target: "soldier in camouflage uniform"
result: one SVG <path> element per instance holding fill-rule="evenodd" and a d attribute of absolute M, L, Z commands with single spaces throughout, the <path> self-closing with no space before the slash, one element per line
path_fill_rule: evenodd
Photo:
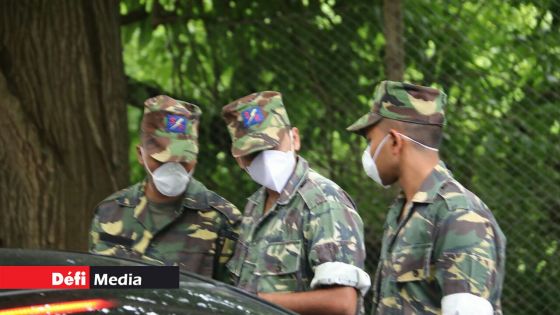
<path fill-rule="evenodd" d="M 363 271 L 365 256 L 362 221 L 351 198 L 336 184 L 311 169 L 305 159 L 294 152 L 300 149 L 299 131 L 291 126 L 280 93 L 270 91 L 251 94 L 226 105 L 222 112 L 232 139 L 232 154 L 239 164 L 262 187 L 248 198 L 241 223 L 239 240 L 234 256 L 227 265 L 233 275 L 237 286 L 270 301 L 303 314 L 353 314 L 362 310 L 359 306 L 362 296 L 370 286 L 369 276 Z"/>
<path fill-rule="evenodd" d="M 183 270 L 191 271 L 205 276 L 223 279 L 227 278 L 225 264 L 232 256 L 241 214 L 235 206 L 214 192 L 209 190 L 192 176 L 198 152 L 198 124 L 201 111 L 196 105 L 175 100 L 167 96 L 157 96 L 146 101 L 141 127 L 141 144 L 138 148 L 138 160 L 145 168 L 150 175 L 145 180 L 130 187 L 115 193 L 103 201 L 96 207 L 90 234 L 90 252 L 105 255 L 142 259 L 168 265 L 177 265 Z"/>
<path fill-rule="evenodd" d="M 348 130 L 366 136 L 369 144 L 363 156 L 364 169 L 368 175 L 382 186 L 398 183 L 402 191 L 389 210 L 386 220 L 380 259 L 373 286 L 374 294 L 373 314 L 472 314 L 480 315 L 501 314 L 500 298 L 504 276 L 505 253 L 506 239 L 491 211 L 478 197 L 457 182 L 439 159 L 438 150 L 442 137 L 442 130 L 445 118 L 443 108 L 446 102 L 446 95 L 439 90 L 405 83 L 384 81 L 376 89 L 372 110 L 350 126 Z"/>

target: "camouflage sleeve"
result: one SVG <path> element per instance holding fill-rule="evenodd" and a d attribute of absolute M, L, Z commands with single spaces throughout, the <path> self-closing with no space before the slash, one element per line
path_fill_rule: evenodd
<path fill-rule="evenodd" d="M 436 235 L 434 250 L 434 258 L 436 262 L 436 271 L 435 276 L 441 288 L 443 296 L 458 293 L 469 293 L 484 298 L 489 299 L 497 277 L 496 261 L 497 257 L 495 237 L 491 220 L 476 211 L 459 209 L 448 213 L 440 222 Z"/>
<path fill-rule="evenodd" d="M 310 212 L 309 221 L 306 225 L 305 237 L 308 245 L 308 263 L 315 273 L 314 277 L 311 283 L 312 288 L 323 285 L 343 285 L 355 287 L 365 293 L 369 287 L 369 276 L 364 272 L 365 248 L 363 238 L 363 224 L 361 218 L 354 208 L 341 202 L 326 202 Z"/>
<path fill-rule="evenodd" d="M 107 243 L 101 240 L 101 235 L 105 232 L 101 224 L 104 220 L 103 221 L 104 214 L 108 213 L 112 213 L 111 209 L 114 209 L 115 205 L 112 201 L 122 194 L 126 190 L 121 190 L 111 195 L 96 205 L 93 212 L 93 216 L 89 232 L 89 240 L 88 249 L 90 253 L 93 253 L 107 255 L 115 255 L 115 249 L 110 247 Z"/>
<path fill-rule="evenodd" d="M 138 258 L 138 255 L 131 255 L 132 251 L 123 249 L 124 247 L 103 240 L 103 235 L 107 235 L 107 225 L 105 223 L 105 229 L 103 225 L 104 221 L 104 214 L 113 209 L 114 205 L 111 203 L 102 202 L 95 208 L 89 234 L 89 244 L 88 248 L 90 253 L 112 256 L 117 256 L 131 258 Z M 122 227 L 122 222 L 109 225 L 108 226 L 113 227 Z"/>
<path fill-rule="evenodd" d="M 97 214 L 97 209 L 93 212 L 95 213 L 93 218 L 92 221 L 89 233 L 89 242 L 88 249 L 90 253 L 95 253 L 95 249 L 99 241 L 99 234 L 101 230 L 101 226 L 100 226 Z"/>
<path fill-rule="evenodd" d="M 89 246 L 88 248 L 90 253 L 100 254 L 105 255 L 115 255 L 117 249 L 113 246 L 109 246 L 108 242 L 101 241 L 100 236 L 102 234 L 105 232 L 101 224 L 99 212 L 99 205 L 95 210 L 90 229 L 89 236 Z"/>

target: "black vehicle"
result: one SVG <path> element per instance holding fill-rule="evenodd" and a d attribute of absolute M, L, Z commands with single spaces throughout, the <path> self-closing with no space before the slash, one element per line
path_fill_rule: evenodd
<path fill-rule="evenodd" d="M 0 315 L 47 314 L 65 314 L 78 313 L 101 314 L 146 314 L 150 315 L 165 314 L 275 314 L 295 314 L 291 312 L 227 284 L 191 273 L 181 271 L 179 289 L 100 289 L 78 290 L 0 290 Z M 145 266 L 150 264 L 139 261 L 74 252 L 44 250 L 0 249 L 0 265 L 23 266 L 27 265 L 66 266 Z"/>

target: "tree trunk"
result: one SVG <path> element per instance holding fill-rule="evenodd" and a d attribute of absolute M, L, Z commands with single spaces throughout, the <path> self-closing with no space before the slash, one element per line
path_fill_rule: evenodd
<path fill-rule="evenodd" d="M 31 0 L 2 0 L 0 4 L 0 224 L 0 247 L 48 248 L 85 250 L 93 207 L 106 196 L 128 183 L 128 144 L 124 77 L 119 26 L 119 2 L 115 0 L 57 0 L 53 1 Z"/>
<path fill-rule="evenodd" d="M 402 13 L 402 9 L 401 0 L 383 0 L 383 7 L 384 31 L 386 41 L 385 52 L 385 74 L 388 80 L 401 81 L 402 82 L 405 68 L 403 35 L 404 25 Z"/>

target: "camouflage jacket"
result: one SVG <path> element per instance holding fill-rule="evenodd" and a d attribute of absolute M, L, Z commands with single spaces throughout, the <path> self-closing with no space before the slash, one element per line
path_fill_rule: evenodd
<path fill-rule="evenodd" d="M 144 193 L 145 181 L 115 193 L 103 201 L 96 207 L 90 234 L 90 252 L 98 254 L 148 260 L 168 265 L 177 265 L 183 270 L 191 271 L 202 275 L 219 279 L 229 278 L 225 275 L 225 264 L 232 255 L 235 244 L 236 234 L 240 221 L 241 214 L 235 206 L 215 193 L 207 189 L 203 184 L 192 178 L 187 187 L 183 201 L 175 210 L 165 214 L 156 228 L 150 211 L 149 203 Z"/>
<path fill-rule="evenodd" d="M 410 205 L 405 205 L 405 197 L 401 194 L 390 208 L 385 224 L 381 255 L 373 287 L 374 291 L 373 314 L 441 314 L 441 301 L 444 296 L 456 293 L 469 293 L 484 298 L 492 304 L 495 314 L 501 314 L 500 298 L 504 276 L 505 253 L 506 239 L 492 213 L 480 199 L 457 182 L 441 162 L 434 169 L 414 196 Z M 399 222 L 399 215 L 404 206 L 403 219 Z"/>
<path fill-rule="evenodd" d="M 310 290 L 316 267 L 327 262 L 338 262 L 364 269 L 365 251 L 363 240 L 363 224 L 350 197 L 337 185 L 309 168 L 307 162 L 299 156 L 296 168 L 276 203 L 267 213 L 263 215 L 266 193 L 264 186 L 248 198 L 240 228 L 240 238 L 234 256 L 227 265 L 234 277 L 234 282 L 241 288 L 250 292 L 289 292 Z"/>

